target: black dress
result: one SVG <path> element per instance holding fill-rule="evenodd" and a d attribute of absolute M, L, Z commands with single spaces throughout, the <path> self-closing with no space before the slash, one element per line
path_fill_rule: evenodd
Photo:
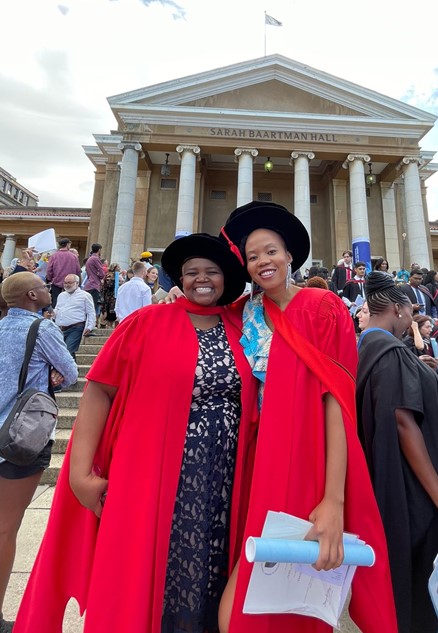
<path fill-rule="evenodd" d="M 406 409 L 412 412 L 421 431 L 434 468 L 438 473 L 438 375 L 420 360 L 400 341 L 385 331 L 369 331 L 360 343 L 357 391 L 358 429 L 365 452 L 387 539 L 392 579 L 400 633 L 437 633 L 438 623 L 428 592 L 427 583 L 433 568 L 433 562 L 438 550 L 438 511 L 411 469 L 400 448 L 395 413 L 395 409 Z"/>
<path fill-rule="evenodd" d="M 196 330 L 199 343 L 199 352 L 180 477 L 171 532 L 164 602 L 162 633 L 178 633 L 182 632 L 199 633 L 214 633 L 218 630 L 217 617 L 219 602 L 228 577 L 228 549 L 229 515 L 240 414 L 240 398 L 241 384 L 222 322 L 208 330 Z"/>

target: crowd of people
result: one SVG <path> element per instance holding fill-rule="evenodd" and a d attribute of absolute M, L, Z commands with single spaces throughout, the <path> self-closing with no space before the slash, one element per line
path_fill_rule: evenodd
<path fill-rule="evenodd" d="M 65 346 L 59 360 L 47 352 L 38 360 L 39 371 L 49 367 L 52 387 L 74 383 L 74 356 L 82 336 L 92 334 L 97 321 L 102 328 L 117 325 L 89 371 L 74 430 L 57 485 L 47 528 L 14 625 L 0 617 L 0 633 L 61 633 L 65 604 L 73 596 L 86 613 L 84 633 L 126 630 L 142 633 L 327 633 L 331 628 L 321 620 L 293 613 L 249 615 L 242 611 L 252 569 L 244 554 L 247 536 L 260 535 L 269 510 L 289 513 L 312 522 L 306 539 L 320 542 L 315 569 L 322 572 L 338 568 L 344 558 L 343 532 L 355 533 L 375 549 L 375 566 L 355 570 L 349 611 L 362 633 L 436 633 L 438 621 L 426 586 L 438 548 L 438 350 L 434 336 L 438 302 L 437 273 L 412 266 L 407 278 L 390 272 L 387 260 L 379 258 L 372 272 L 347 249 L 333 271 L 313 265 L 302 277 L 300 270 L 308 256 L 310 241 L 304 225 L 282 205 L 252 202 L 233 211 L 218 235 L 196 234 L 173 241 L 163 253 L 160 267 L 152 265 L 152 254 L 146 250 L 132 266 L 131 277 L 117 265 L 102 261 L 100 244 L 94 244 L 82 270 L 68 240 L 49 259 L 38 277 L 32 252 L 18 261 L 1 286 L 9 312 L 0 322 L 0 342 L 5 358 L 11 354 L 3 335 L 15 328 L 24 343 L 26 325 L 39 315 L 49 317 L 41 338 Z M 50 455 L 50 442 L 30 472 L 0 461 L 0 613 L 14 555 L 16 533 L 26 506 Z M 18 354 L 1 369 L 10 386 L 7 401 L 0 395 L 0 427 L 10 409 L 22 357 Z M 155 388 L 146 390 L 152 366 Z M 160 286 L 169 294 L 166 300 L 158 300 Z"/>

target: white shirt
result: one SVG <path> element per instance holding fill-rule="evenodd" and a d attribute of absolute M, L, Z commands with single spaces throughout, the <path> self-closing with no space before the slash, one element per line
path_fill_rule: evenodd
<path fill-rule="evenodd" d="M 84 329 L 92 330 L 96 324 L 96 314 L 92 297 L 89 293 L 79 288 L 72 293 L 64 291 L 59 294 L 54 311 L 55 315 L 55 323 L 59 326 L 67 326 L 86 321 Z"/>
<path fill-rule="evenodd" d="M 115 308 L 117 319 L 120 322 L 136 310 L 145 306 L 150 305 L 152 300 L 151 295 L 151 289 L 141 277 L 133 277 L 131 280 L 121 285 L 118 291 Z"/>

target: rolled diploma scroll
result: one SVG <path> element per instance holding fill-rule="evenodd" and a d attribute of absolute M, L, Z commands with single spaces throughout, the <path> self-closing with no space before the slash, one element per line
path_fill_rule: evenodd
<path fill-rule="evenodd" d="M 249 562 L 294 563 L 314 564 L 319 556 L 319 543 L 314 541 L 295 540 L 248 537 L 246 544 L 246 557 Z M 344 543 L 344 557 L 343 564 L 347 565 L 364 566 L 372 566 L 375 561 L 375 554 L 373 549 L 369 545 L 363 544 L 352 544 Z"/>

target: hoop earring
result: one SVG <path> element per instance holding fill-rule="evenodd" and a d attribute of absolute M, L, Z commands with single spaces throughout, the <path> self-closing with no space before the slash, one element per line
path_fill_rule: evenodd
<path fill-rule="evenodd" d="M 286 289 L 289 288 L 292 284 L 292 274 L 291 265 L 290 261 L 287 265 L 286 287 Z"/>
<path fill-rule="evenodd" d="M 255 285 L 252 279 L 251 282 L 250 299 L 251 303 L 253 300 L 254 289 Z"/>

